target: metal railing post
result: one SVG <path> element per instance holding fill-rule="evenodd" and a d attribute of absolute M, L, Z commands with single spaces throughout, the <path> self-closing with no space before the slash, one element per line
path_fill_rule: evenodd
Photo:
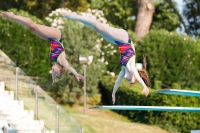
<path fill-rule="evenodd" d="M 59 133 L 59 106 L 57 104 L 56 109 L 56 133 Z"/>
<path fill-rule="evenodd" d="M 85 78 L 84 83 L 84 115 L 86 115 L 86 69 L 87 65 L 85 64 L 83 65 L 84 69 L 84 80 Z"/>
<path fill-rule="evenodd" d="M 1 133 L 8 133 L 8 131 L 7 127 L 3 126 L 2 129 L 3 132 Z"/>
<path fill-rule="evenodd" d="M 84 128 L 81 128 L 80 131 L 80 133 L 84 133 Z"/>
<path fill-rule="evenodd" d="M 15 92 L 16 100 L 18 100 L 18 72 L 19 68 L 17 66 L 16 68 L 16 87 Z"/>
<path fill-rule="evenodd" d="M 38 120 L 38 86 L 36 84 L 35 91 L 35 110 L 36 120 Z"/>

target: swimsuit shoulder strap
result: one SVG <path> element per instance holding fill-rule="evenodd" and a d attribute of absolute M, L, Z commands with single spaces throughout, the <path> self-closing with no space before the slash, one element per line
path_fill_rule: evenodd
<path fill-rule="evenodd" d="M 121 66 L 121 69 L 125 69 L 126 66 L 122 65 L 124 66 Z"/>
<path fill-rule="evenodd" d="M 128 42 L 130 45 L 132 41 L 129 34 L 128 35 Z"/>
<path fill-rule="evenodd" d="M 59 40 L 57 41 L 62 44 L 63 38 L 63 37 L 61 32 L 61 36 Z"/>

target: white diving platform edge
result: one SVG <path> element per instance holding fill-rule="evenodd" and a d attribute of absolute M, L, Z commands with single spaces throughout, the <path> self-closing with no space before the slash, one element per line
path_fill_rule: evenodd
<path fill-rule="evenodd" d="M 108 110 L 141 110 L 145 111 L 143 110 L 150 111 L 162 111 L 177 112 L 200 112 L 200 107 L 179 107 L 163 106 L 93 106 L 95 107 L 91 107 L 88 109 L 93 109 Z"/>
<path fill-rule="evenodd" d="M 178 95 L 189 96 L 200 97 L 200 91 L 194 91 L 188 90 L 184 90 L 170 89 L 164 89 L 162 90 L 158 90 L 154 91 L 154 93 L 159 94 L 171 94 Z"/>

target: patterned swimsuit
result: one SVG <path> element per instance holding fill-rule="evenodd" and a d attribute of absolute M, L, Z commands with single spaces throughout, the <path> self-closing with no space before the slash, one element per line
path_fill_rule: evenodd
<path fill-rule="evenodd" d="M 129 43 L 123 43 L 116 41 L 114 42 L 118 45 L 120 53 L 121 54 L 120 61 L 121 66 L 126 66 L 127 62 L 129 61 L 131 57 L 135 55 L 134 49 L 133 49 L 131 45 L 132 39 L 131 41 L 130 36 L 128 42 Z"/>
<path fill-rule="evenodd" d="M 57 60 L 60 54 L 64 51 L 64 47 L 62 43 L 62 36 L 61 39 L 58 41 L 51 38 L 48 38 L 49 41 L 51 45 L 50 48 L 50 52 L 49 56 L 51 61 L 54 62 L 59 62 Z"/>

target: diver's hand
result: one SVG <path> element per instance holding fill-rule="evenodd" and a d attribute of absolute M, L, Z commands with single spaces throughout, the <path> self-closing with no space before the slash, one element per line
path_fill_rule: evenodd
<path fill-rule="evenodd" d="M 81 75 L 81 74 L 77 74 L 75 75 L 78 81 L 83 80 L 85 80 L 84 76 Z"/>
<path fill-rule="evenodd" d="M 146 87 L 144 87 L 142 93 L 143 94 L 147 95 L 145 96 L 147 97 L 149 93 L 149 89 Z"/>
<path fill-rule="evenodd" d="M 5 18 L 10 19 L 14 17 L 14 13 L 12 12 L 2 12 L 1 15 L 2 16 Z"/>
<path fill-rule="evenodd" d="M 112 99 L 113 105 L 115 103 L 116 97 L 115 99 L 115 94 L 112 94 Z"/>

